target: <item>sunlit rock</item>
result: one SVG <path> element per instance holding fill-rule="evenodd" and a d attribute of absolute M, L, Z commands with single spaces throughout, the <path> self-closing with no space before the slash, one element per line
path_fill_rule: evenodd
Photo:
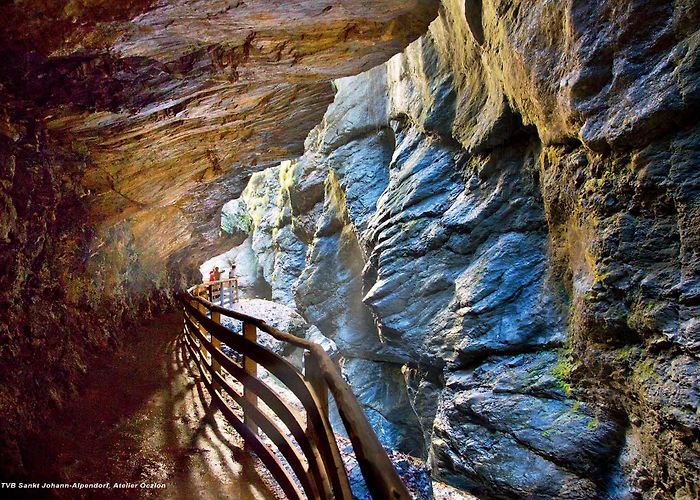
<path fill-rule="evenodd" d="M 192 232 L 214 212 L 211 207 L 206 213 L 182 208 L 191 197 L 208 197 L 214 190 L 230 198 L 233 193 L 216 179 L 237 176 L 242 179 L 259 165 L 269 164 L 301 153 L 305 135 L 320 119 L 334 95 L 330 80 L 360 72 L 382 62 L 422 34 L 437 12 L 437 0 L 375 3 L 257 2 L 171 0 L 166 2 L 130 2 L 122 7 L 104 2 L 56 2 L 52 4 L 7 4 L 0 12 L 7 21 L 1 30 L 9 60 L 18 66 L 17 76 L 6 75 L 7 89 L 41 101 L 52 135 L 69 138 L 70 144 L 88 159 L 83 183 L 91 192 L 91 212 L 113 225 L 140 212 L 175 205 L 183 211 Z M 22 58 L 23 51 L 32 51 L 32 58 Z"/>
<path fill-rule="evenodd" d="M 198 264 L 238 242 L 221 234 L 219 213 L 223 204 L 239 196 L 252 172 L 302 153 L 305 136 L 320 120 L 334 94 L 332 79 L 357 73 L 387 60 L 423 33 L 437 13 L 438 0 L 374 2 L 194 1 L 64 1 L 48 2 L 5 2 L 0 6 L 2 54 L 0 77 L 0 230 L 2 280 L 0 334 L 4 338 L 1 409 L 9 448 L 16 450 L 16 438 L 39 423 L 41 409 L 59 407 L 67 394 L 73 394 L 94 353 L 118 344 L 125 324 L 168 305 L 174 291 L 199 281 Z M 20 454 L 13 452 L 8 460 L 21 471 Z M 22 387 L 44 387 L 36 393 L 18 390 Z"/>
<path fill-rule="evenodd" d="M 237 263 L 242 280 L 306 320 L 308 335 L 334 354 L 384 443 L 423 455 L 436 477 L 484 496 L 554 498 L 696 498 L 700 479 L 697 445 L 700 258 L 698 25 L 698 2 L 608 0 L 588 2 L 442 0 L 405 2 L 247 2 L 166 0 L 159 2 L 6 2 L 1 8 L 4 67 L 0 74 L 0 192 L 1 289 L 3 365 L 0 400 L 6 423 L 2 458 L 17 465 L 22 457 L 15 437 L 36 422 L 34 408 L 56 405 L 75 387 L 90 353 L 118 342 L 119 320 L 145 315 L 170 297 L 163 292 L 199 281 L 195 266 L 218 252 L 229 251 L 204 265 Z M 26 401 L 22 387 L 48 387 L 36 400 Z"/>
<path fill-rule="evenodd" d="M 252 217 L 249 213 L 244 199 L 237 198 L 225 204 L 221 211 L 221 231 L 238 239 L 245 240 L 253 229 L 253 222 Z"/>

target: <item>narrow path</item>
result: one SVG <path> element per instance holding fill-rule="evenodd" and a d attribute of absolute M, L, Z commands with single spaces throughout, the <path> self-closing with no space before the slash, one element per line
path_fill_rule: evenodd
<path fill-rule="evenodd" d="M 208 398 L 203 386 L 185 366 L 185 356 L 177 339 L 183 321 L 178 313 L 157 318 L 148 326 L 141 327 L 109 361 L 91 373 L 91 379 L 78 398 L 64 409 L 59 419 L 37 439 L 32 448 L 36 453 L 24 460 L 34 482 L 131 483 L 137 487 L 122 489 L 90 490 L 81 492 L 71 489 L 32 492 L 31 496 L 39 498 L 132 498 L 207 499 L 225 498 L 246 500 L 276 498 L 271 481 L 260 467 L 256 470 L 256 461 L 244 452 L 242 440 L 218 413 L 208 408 Z M 142 489 L 141 483 L 162 485 L 156 489 Z"/>

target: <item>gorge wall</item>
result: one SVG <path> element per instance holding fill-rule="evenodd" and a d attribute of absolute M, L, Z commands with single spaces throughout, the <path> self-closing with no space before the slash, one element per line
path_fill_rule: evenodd
<path fill-rule="evenodd" d="M 357 76 L 336 81 L 337 93 L 322 122 L 307 137 L 303 157 L 254 175 L 241 197 L 228 204 L 222 215 L 222 228 L 243 243 L 232 256 L 253 255 L 274 299 L 296 308 L 337 350 L 342 369 L 385 444 L 427 458 L 436 477 L 485 497 L 568 498 L 696 498 L 700 493 L 698 354 L 699 339 L 700 133 L 696 119 L 700 95 L 698 54 L 700 6 L 685 1 L 525 2 L 445 0 L 427 34 L 385 64 Z"/>
<path fill-rule="evenodd" d="M 3 423 L 0 427 L 0 477 L 14 477 L 22 472 L 21 440 L 51 412 L 60 407 L 67 397 L 72 396 L 99 352 L 111 349 L 120 341 L 126 326 L 168 306 L 172 283 L 153 269 L 148 269 L 140 258 L 135 234 L 122 225 L 111 228 L 99 237 L 94 226 L 85 223 L 90 216 L 85 200 L 86 192 L 80 181 L 86 163 L 82 157 L 50 137 L 42 121 L 36 118 L 34 104 L 22 99 L 0 104 L 0 339 L 0 411 Z"/>

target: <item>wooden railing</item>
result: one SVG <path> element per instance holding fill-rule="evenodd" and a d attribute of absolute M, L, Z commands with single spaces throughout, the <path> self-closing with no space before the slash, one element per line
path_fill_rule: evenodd
<path fill-rule="evenodd" d="M 210 302 L 214 303 L 218 302 L 221 306 L 225 305 L 227 296 L 230 304 L 237 302 L 239 298 L 238 281 L 236 277 L 214 281 L 209 281 L 197 286 L 190 290 L 190 292 L 198 296 L 204 295 Z"/>
<path fill-rule="evenodd" d="M 316 343 L 287 334 L 254 317 L 214 304 L 217 295 L 212 288 L 220 287 L 219 302 L 224 303 L 225 288 L 219 281 L 196 286 L 181 295 L 184 314 L 184 342 L 215 405 L 219 408 L 247 445 L 261 460 L 289 499 L 316 498 L 349 500 L 353 498 L 348 478 L 328 414 L 328 390 L 332 394 L 370 493 L 376 499 L 409 499 L 409 494 L 351 390 L 326 352 Z M 303 349 L 303 373 L 287 360 L 257 343 L 258 329 L 278 340 Z M 258 378 L 258 364 L 284 384 L 300 402 L 299 409 L 292 405 L 269 384 Z M 221 325 L 221 315 L 241 321 L 243 325 L 241 335 Z M 241 356 L 240 363 L 224 353 L 223 344 Z M 229 402 L 233 402 L 242 409 L 243 419 L 239 418 Z M 258 431 L 263 432 L 276 449 L 266 446 Z M 236 380 L 243 386 L 242 395 L 228 381 Z M 259 407 L 259 400 L 267 406 L 267 412 Z M 289 432 L 284 431 L 277 422 L 282 422 Z M 280 459 L 280 455 L 288 463 L 286 468 Z M 277 418 L 270 418 L 270 410 Z"/>

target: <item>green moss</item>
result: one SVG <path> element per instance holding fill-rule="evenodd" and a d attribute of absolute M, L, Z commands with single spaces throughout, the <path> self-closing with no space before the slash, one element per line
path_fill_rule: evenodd
<path fill-rule="evenodd" d="M 406 230 L 410 230 L 414 228 L 418 222 L 418 221 L 419 220 L 415 219 L 413 220 L 412 220 L 407 223 L 406 224 L 405 228 Z"/>
<path fill-rule="evenodd" d="M 557 380 L 560 388 L 568 395 L 571 391 L 571 387 L 569 383 L 571 374 L 574 368 L 572 354 L 570 348 L 567 347 L 563 349 L 558 363 L 552 368 L 551 373 Z"/>
<path fill-rule="evenodd" d="M 479 262 L 473 273 L 476 279 L 481 280 L 486 274 L 487 269 L 487 265 L 486 261 L 482 259 Z"/>
<path fill-rule="evenodd" d="M 645 382 L 650 380 L 654 380 L 657 378 L 657 374 L 654 368 L 654 361 L 651 359 L 646 359 L 637 365 L 635 369 L 635 373 L 641 382 Z"/>
<path fill-rule="evenodd" d="M 583 188 L 585 192 L 594 192 L 601 187 L 602 187 L 604 181 L 601 179 L 592 178 L 585 181 Z"/>
<path fill-rule="evenodd" d="M 71 147 L 73 151 L 86 158 L 89 154 L 89 149 L 85 142 L 75 140 L 71 142 Z"/>
<path fill-rule="evenodd" d="M 240 232 L 248 234 L 253 230 L 253 219 L 250 214 L 245 213 L 236 216 L 230 215 L 222 216 L 221 227 L 222 231 L 227 234 L 235 234 Z"/>
<path fill-rule="evenodd" d="M 602 272 L 599 267 L 600 266 L 592 266 L 593 279 L 594 283 L 598 283 L 606 281 L 604 280 L 610 275 L 609 271 L 607 272 Z"/>
<path fill-rule="evenodd" d="M 591 430 L 597 429 L 599 425 L 599 421 L 598 416 L 595 416 L 594 418 L 587 423 L 586 427 Z"/>
<path fill-rule="evenodd" d="M 622 361 L 626 361 L 634 357 L 638 354 L 639 349 L 635 346 L 628 346 L 616 350 L 614 356 L 616 360 Z"/>

